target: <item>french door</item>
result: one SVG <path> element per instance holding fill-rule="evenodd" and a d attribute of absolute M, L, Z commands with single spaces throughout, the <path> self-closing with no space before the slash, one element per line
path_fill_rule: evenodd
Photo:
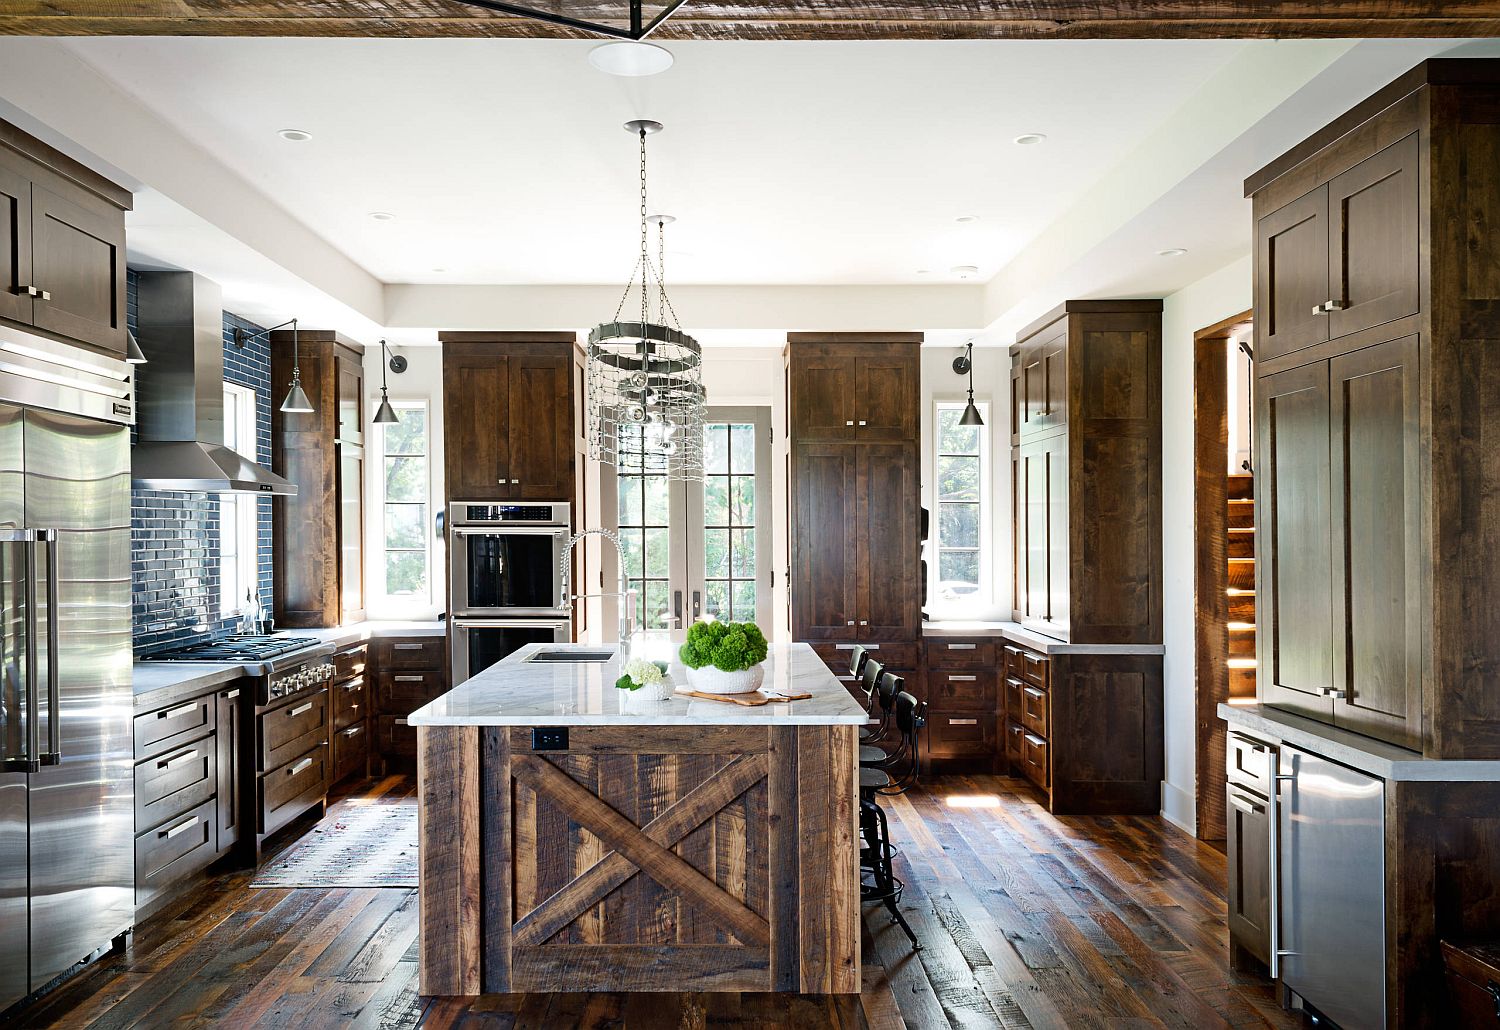
<path fill-rule="evenodd" d="M 770 409 L 766 407 L 709 407 L 706 414 L 703 482 L 672 481 L 666 476 L 623 471 L 604 475 L 601 493 L 607 518 L 612 515 L 623 546 L 628 587 L 637 590 L 636 625 L 648 629 L 676 629 L 710 616 L 722 621 L 756 621 L 764 630 L 771 626 L 771 588 Z"/>

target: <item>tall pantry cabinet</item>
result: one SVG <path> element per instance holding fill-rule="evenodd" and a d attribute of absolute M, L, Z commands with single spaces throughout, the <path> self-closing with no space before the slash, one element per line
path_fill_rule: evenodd
<path fill-rule="evenodd" d="M 920 333 L 791 333 L 786 353 L 789 398 L 792 567 L 790 586 L 792 639 L 811 643 L 836 674 L 847 674 L 850 649 L 861 643 L 888 668 L 908 677 L 909 689 L 917 688 L 921 598 L 919 425 L 920 421 Z"/>

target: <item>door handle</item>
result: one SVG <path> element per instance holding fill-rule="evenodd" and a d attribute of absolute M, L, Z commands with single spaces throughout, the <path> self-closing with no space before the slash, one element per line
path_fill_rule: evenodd
<path fill-rule="evenodd" d="M 859 623 L 860 626 L 868 626 L 870 621 L 866 620 L 860 620 Z"/>
<path fill-rule="evenodd" d="M 683 593 L 680 589 L 674 591 L 674 616 L 677 627 L 682 627 Z"/>
<path fill-rule="evenodd" d="M 694 590 L 692 593 L 693 618 L 696 622 L 701 616 L 701 591 Z"/>
<path fill-rule="evenodd" d="M 1327 687 L 1317 689 L 1319 695 L 1333 699 L 1347 699 L 1347 693 L 1346 689 Z"/>
<path fill-rule="evenodd" d="M 47 544 L 47 609 L 48 615 L 46 639 L 47 658 L 48 710 L 48 751 L 39 758 L 44 765 L 56 765 L 62 762 L 60 712 L 59 668 L 60 648 L 60 606 L 58 544 L 58 535 L 56 529 L 38 530 L 38 540 Z M 49 295 L 43 293 L 43 299 L 49 299 Z"/>

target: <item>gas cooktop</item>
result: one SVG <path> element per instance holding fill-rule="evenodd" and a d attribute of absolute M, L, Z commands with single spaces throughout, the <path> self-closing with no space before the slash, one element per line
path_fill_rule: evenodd
<path fill-rule="evenodd" d="M 215 662 L 262 661 L 320 644 L 318 638 L 259 635 L 232 635 L 216 639 L 178 647 L 141 656 L 142 660 L 189 662 Z"/>

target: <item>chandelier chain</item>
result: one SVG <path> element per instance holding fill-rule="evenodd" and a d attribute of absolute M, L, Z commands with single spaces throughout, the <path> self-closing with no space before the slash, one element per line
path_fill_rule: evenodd
<path fill-rule="evenodd" d="M 648 232 L 647 163 L 647 133 L 644 127 L 639 132 L 640 148 L 640 262 L 642 273 L 641 320 L 643 324 L 649 322 L 649 277 Z"/>

